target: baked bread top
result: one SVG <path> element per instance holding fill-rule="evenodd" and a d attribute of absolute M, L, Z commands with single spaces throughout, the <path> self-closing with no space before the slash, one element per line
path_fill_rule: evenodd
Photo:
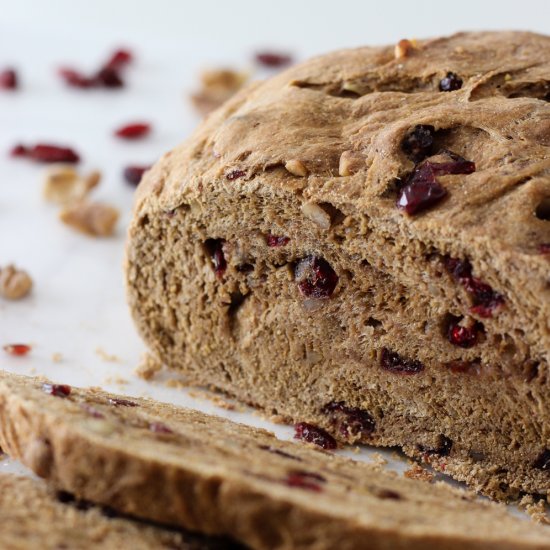
<path fill-rule="evenodd" d="M 125 513 L 210 534 L 225 534 L 259 549 L 319 548 L 363 549 L 366 536 L 373 549 L 382 548 L 547 548 L 550 544 L 549 529 L 511 517 L 501 506 L 477 500 L 474 494 L 437 484 L 402 478 L 370 464 L 360 463 L 303 445 L 280 441 L 268 432 L 191 410 L 153 401 L 109 394 L 95 389 L 85 390 L 0 372 L 0 446 L 57 487 L 87 500 L 107 505 Z"/>

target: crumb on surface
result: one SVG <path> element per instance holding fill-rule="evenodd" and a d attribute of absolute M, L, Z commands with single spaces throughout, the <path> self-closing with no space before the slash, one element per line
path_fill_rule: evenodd
<path fill-rule="evenodd" d="M 108 362 L 121 362 L 121 360 L 117 355 L 108 353 L 100 347 L 97 347 L 95 351 L 95 352 L 103 361 Z"/>
<path fill-rule="evenodd" d="M 63 361 L 63 357 L 61 353 L 57 352 L 53 352 L 55 353 L 52 353 L 51 358 L 52 362 L 57 363 L 59 363 Z"/>
<path fill-rule="evenodd" d="M 550 518 L 548 514 L 548 508 L 545 502 L 542 498 L 536 499 L 531 495 L 524 495 L 518 503 L 518 507 L 526 512 L 535 522 L 550 525 Z"/>
<path fill-rule="evenodd" d="M 134 371 L 136 375 L 144 380 L 151 380 L 155 375 L 158 372 L 162 369 L 162 363 L 154 356 L 150 352 L 146 352 L 141 356 L 140 363 Z"/>
<path fill-rule="evenodd" d="M 435 476 L 431 473 L 418 464 L 413 464 L 410 469 L 406 470 L 403 475 L 410 479 L 432 482 Z"/>

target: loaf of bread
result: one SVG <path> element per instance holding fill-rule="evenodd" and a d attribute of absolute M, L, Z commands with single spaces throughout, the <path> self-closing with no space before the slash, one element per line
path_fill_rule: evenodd
<path fill-rule="evenodd" d="M 112 550 L 116 549 L 141 550 L 227 550 L 238 547 L 228 545 L 227 541 L 210 539 L 196 535 L 185 534 L 135 521 L 115 517 L 114 511 L 94 506 L 87 502 L 77 501 L 69 493 L 57 492 L 49 488 L 41 481 L 25 477 L 1 473 L 0 478 L 0 549 L 5 550 L 60 550 L 64 549 L 77 550 Z"/>
<path fill-rule="evenodd" d="M 371 550 L 546 549 L 550 548 L 550 529 L 509 515 L 502 505 L 481 501 L 472 493 L 452 488 L 446 484 L 407 479 L 370 464 L 358 462 L 301 444 L 280 441 L 268 432 L 191 410 L 148 400 L 113 395 L 97 390 L 84 390 L 27 377 L 0 373 L 0 446 L 54 486 L 81 499 L 105 505 L 123 513 L 208 534 L 229 536 L 257 550 L 363 550 Z"/>
<path fill-rule="evenodd" d="M 397 447 L 490 495 L 509 498 L 524 493 L 550 494 L 550 102 L 550 37 L 527 33 L 496 33 L 466 33 L 418 43 L 403 41 L 395 47 L 365 48 L 337 52 L 308 61 L 265 82 L 253 84 L 208 118 L 188 141 L 163 157 L 146 177 L 139 190 L 127 250 L 127 282 L 129 302 L 140 333 L 159 359 L 195 383 L 213 386 L 242 400 L 292 420 L 314 424 L 342 441 Z"/>

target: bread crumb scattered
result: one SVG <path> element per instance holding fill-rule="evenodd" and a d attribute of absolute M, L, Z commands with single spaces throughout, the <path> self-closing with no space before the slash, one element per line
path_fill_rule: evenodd
<path fill-rule="evenodd" d="M 189 387 L 188 383 L 180 379 L 177 379 L 171 378 L 167 380 L 166 379 L 165 385 L 166 387 L 173 388 L 184 388 Z"/>
<path fill-rule="evenodd" d="M 140 363 L 134 372 L 138 376 L 144 380 L 151 380 L 155 375 L 158 372 L 162 369 L 162 364 L 155 356 L 148 352 L 145 352 L 141 357 Z"/>
<path fill-rule="evenodd" d="M 100 347 L 99 347 L 97 348 L 96 348 L 95 352 L 103 361 L 108 362 L 121 362 L 121 359 L 116 355 L 107 353 L 107 352 Z"/>
<path fill-rule="evenodd" d="M 212 402 L 219 407 L 224 409 L 233 411 L 237 408 L 235 404 L 224 399 L 224 397 L 218 394 L 213 394 L 208 392 L 204 392 L 199 390 L 194 390 L 189 392 L 189 395 L 194 398 L 203 399 L 207 399 Z"/>
<path fill-rule="evenodd" d="M 379 466 L 384 466 L 388 464 L 388 461 L 379 453 L 374 453 L 369 457 L 372 459 L 373 463 Z"/>
<path fill-rule="evenodd" d="M 83 200 L 66 206 L 60 213 L 59 216 L 62 222 L 76 230 L 91 236 L 100 237 L 105 237 L 110 236 L 114 233 L 117 222 L 119 218 L 119 211 L 115 208 L 107 204 L 96 202 L 90 202 Z"/>
<path fill-rule="evenodd" d="M 249 77 L 248 73 L 236 71 L 231 69 L 215 69 L 203 71 L 200 76 L 201 84 L 201 88 L 189 96 L 194 107 L 204 116 L 219 107 L 232 96 L 245 84 Z"/>
<path fill-rule="evenodd" d="M 525 495 L 518 503 L 518 507 L 526 512 L 532 519 L 538 523 L 546 524 L 550 525 L 550 518 L 548 515 L 547 508 L 546 504 L 542 498 L 537 500 L 531 495 Z"/>
<path fill-rule="evenodd" d="M 61 353 L 58 352 L 54 352 L 51 357 L 52 362 L 57 363 L 59 363 L 63 361 L 63 357 Z"/>
<path fill-rule="evenodd" d="M 432 482 L 435 476 L 431 473 L 418 464 L 414 464 L 410 469 L 404 472 L 404 476 L 410 479 L 420 480 L 423 481 Z"/>
<path fill-rule="evenodd" d="M 111 377 L 108 377 L 105 381 L 105 383 L 110 384 L 122 385 L 126 385 L 130 382 L 128 380 L 119 376 L 115 376 Z"/>
<path fill-rule="evenodd" d="M 28 274 L 28 273 L 15 267 L 16 266 L 11 264 L 0 269 L 0 296 L 10 300 L 18 300 L 27 296 L 31 291 L 33 284 L 33 280 Z"/>

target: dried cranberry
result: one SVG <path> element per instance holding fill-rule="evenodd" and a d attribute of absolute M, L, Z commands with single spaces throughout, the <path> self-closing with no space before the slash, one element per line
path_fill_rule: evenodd
<path fill-rule="evenodd" d="M 540 254 L 550 254 L 550 243 L 541 243 L 538 248 Z"/>
<path fill-rule="evenodd" d="M 266 67 L 273 68 L 282 67 L 288 65 L 293 62 L 291 55 L 268 51 L 263 51 L 256 53 L 255 58 L 257 63 Z"/>
<path fill-rule="evenodd" d="M 79 155 L 72 149 L 49 144 L 38 144 L 32 147 L 27 147 L 20 144 L 14 147 L 9 154 L 14 157 L 27 157 L 37 162 L 46 163 L 56 163 L 60 162 L 65 163 L 77 163 L 80 159 Z"/>
<path fill-rule="evenodd" d="M 447 194 L 446 189 L 436 180 L 434 171 L 431 165 L 425 164 L 415 170 L 404 186 L 400 191 L 396 204 L 399 209 L 404 211 L 410 215 L 416 214 L 440 202 Z"/>
<path fill-rule="evenodd" d="M 435 128 L 430 125 L 417 125 L 404 139 L 401 145 L 402 149 L 411 160 L 418 162 L 430 155 L 433 147 L 434 141 Z"/>
<path fill-rule="evenodd" d="M 326 478 L 316 473 L 304 471 L 292 471 L 287 474 L 285 481 L 286 485 L 316 492 L 322 492 L 322 487 L 320 483 L 326 483 Z"/>
<path fill-rule="evenodd" d="M 115 136 L 125 139 L 138 139 L 143 137 L 150 133 L 152 127 L 147 123 L 143 123 L 139 122 L 126 125 L 121 127 L 115 131 Z"/>
<path fill-rule="evenodd" d="M 71 388 L 69 385 L 59 384 L 52 384 L 46 383 L 42 385 L 43 391 L 51 395 L 58 397 L 62 397 L 64 398 L 69 396 L 71 392 Z"/>
<path fill-rule="evenodd" d="M 448 72 L 446 76 L 440 81 L 439 86 L 440 91 L 447 92 L 451 91 L 455 91 L 461 88 L 463 83 L 462 79 L 452 72 Z"/>
<path fill-rule="evenodd" d="M 327 261 L 322 258 L 314 256 L 307 256 L 298 262 L 295 268 L 295 279 L 299 289 L 302 294 L 307 297 L 320 298 L 329 298 L 333 293 L 339 280 L 338 276 Z"/>
<path fill-rule="evenodd" d="M 336 449 L 337 445 L 335 440 L 331 435 L 321 428 L 305 422 L 302 422 L 295 425 L 295 433 L 294 438 L 302 440 L 319 446 L 326 450 L 331 450 Z"/>
<path fill-rule="evenodd" d="M 226 178 L 231 181 L 235 180 L 246 175 L 246 172 L 238 169 L 233 169 L 235 170 L 232 170 L 226 174 Z"/>
<path fill-rule="evenodd" d="M 284 246 L 290 242 L 290 238 L 285 236 L 278 236 L 270 234 L 266 235 L 266 239 L 268 247 L 272 247 L 272 248 Z"/>
<path fill-rule="evenodd" d="M 68 86 L 85 89 L 90 88 L 96 86 L 94 78 L 85 76 L 85 75 L 78 71 L 70 68 L 63 67 L 58 70 L 58 73 Z"/>
<path fill-rule="evenodd" d="M 446 150 L 437 155 L 441 157 L 447 157 L 441 162 L 436 162 L 428 160 L 422 165 L 429 165 L 436 176 L 455 174 L 470 174 L 476 171 L 476 166 L 474 162 L 467 160 L 463 157 L 449 150 Z"/>
<path fill-rule="evenodd" d="M 150 166 L 142 166 L 132 165 L 126 167 L 123 172 L 124 179 L 132 185 L 136 186 L 140 183 L 143 176 L 145 172 L 151 168 Z"/>
<path fill-rule="evenodd" d="M 419 451 L 427 455 L 436 455 L 444 457 L 449 455 L 452 449 L 453 441 L 445 435 L 441 434 L 438 439 L 438 443 L 436 448 L 428 448 L 422 445 L 418 445 Z"/>
<path fill-rule="evenodd" d="M 101 68 L 94 77 L 94 80 L 104 87 L 109 88 L 119 88 L 124 86 L 124 82 L 117 68 L 106 66 Z"/>
<path fill-rule="evenodd" d="M 227 267 L 227 263 L 224 254 L 223 249 L 223 245 L 225 241 L 222 239 L 207 239 L 205 242 L 205 246 L 208 253 L 210 255 L 214 271 L 217 277 L 221 279 Z"/>
<path fill-rule="evenodd" d="M 459 281 L 462 279 L 470 278 L 472 275 L 472 268 L 471 263 L 467 260 L 462 260 L 448 256 L 443 257 L 443 262 L 445 267 L 449 273 L 455 280 Z"/>
<path fill-rule="evenodd" d="M 357 436 L 366 437 L 370 436 L 375 429 L 375 421 L 369 412 L 359 408 L 350 407 L 346 406 L 344 401 L 338 402 L 331 402 L 324 406 L 322 410 L 323 414 L 330 414 L 332 418 L 332 423 L 337 426 L 339 431 L 343 437 L 347 438 Z"/>
<path fill-rule="evenodd" d="M 9 354 L 13 356 L 23 356 L 28 354 L 31 350 L 31 346 L 24 344 L 8 344 L 3 346 L 4 351 Z"/>
<path fill-rule="evenodd" d="M 174 431 L 164 424 L 160 422 L 153 422 L 149 424 L 149 428 L 151 432 L 158 433 L 171 434 L 175 432 L 172 432 Z"/>
<path fill-rule="evenodd" d="M 133 401 L 121 398 L 111 397 L 108 400 L 109 404 L 116 406 L 135 407 L 139 405 Z"/>
<path fill-rule="evenodd" d="M 133 61 L 133 56 L 132 52 L 126 49 L 119 49 L 114 52 L 104 66 L 119 69 L 126 66 Z"/>
<path fill-rule="evenodd" d="M 27 147 L 21 144 L 17 144 L 12 148 L 10 152 L 10 156 L 15 157 L 24 157 L 28 155 L 29 151 Z"/>
<path fill-rule="evenodd" d="M 448 331 L 448 339 L 451 344 L 464 348 L 471 348 L 478 342 L 478 333 L 484 329 L 481 323 L 475 322 L 470 326 L 463 326 L 459 324 L 459 320 L 457 319 L 450 324 Z"/>
<path fill-rule="evenodd" d="M 546 471 L 550 470 L 550 449 L 544 449 L 537 458 L 533 464 L 534 468 Z"/>
<path fill-rule="evenodd" d="M 16 71 L 12 68 L 6 68 L 0 72 L 0 89 L 11 90 L 15 90 L 18 86 L 18 79 Z"/>
<path fill-rule="evenodd" d="M 381 367 L 386 370 L 399 374 L 410 375 L 418 374 L 424 369 L 424 365 L 420 361 L 404 358 L 395 352 L 383 347 L 381 355 Z"/>

